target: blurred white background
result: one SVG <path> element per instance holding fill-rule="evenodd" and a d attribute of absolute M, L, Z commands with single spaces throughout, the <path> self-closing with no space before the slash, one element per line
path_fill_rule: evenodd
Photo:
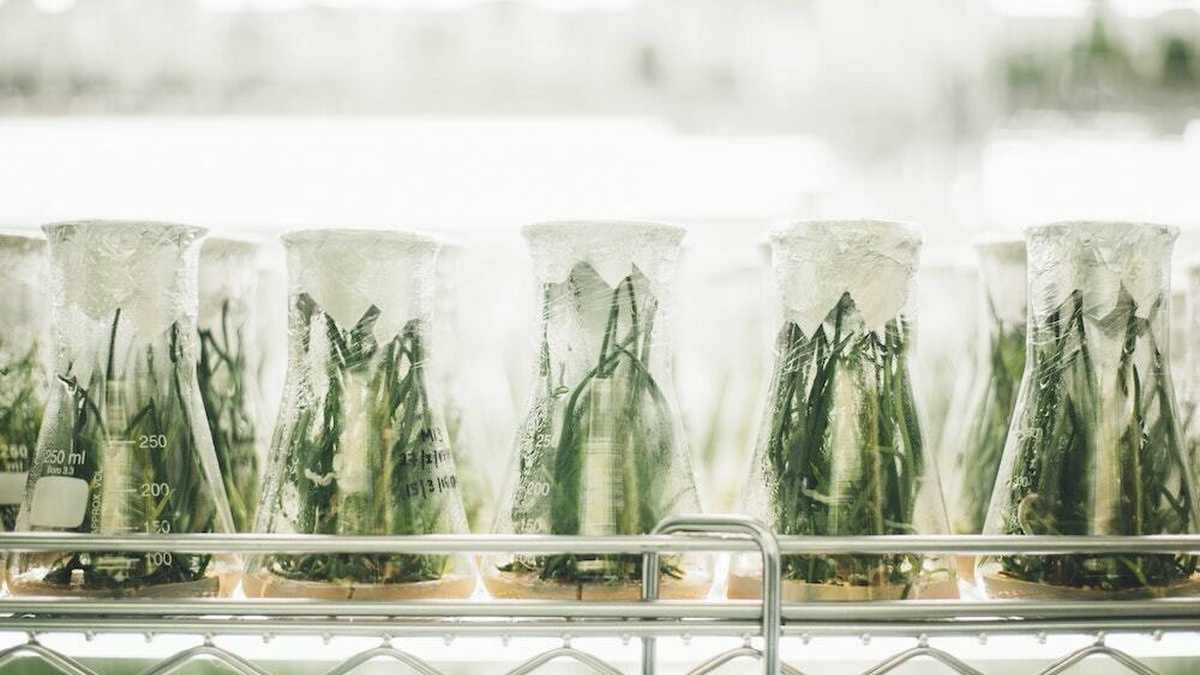
<path fill-rule="evenodd" d="M 0 219 L 13 225 L 81 215 L 154 216 L 244 228 L 338 222 L 499 227 L 550 216 L 597 214 L 758 223 L 784 217 L 863 213 L 915 221 L 927 228 L 930 246 L 954 248 L 985 228 L 1015 228 L 1040 219 L 1099 215 L 1198 224 L 1189 177 L 1200 161 L 1198 133 L 1187 130 L 1200 102 L 1200 3 L 1184 0 L 904 0 L 696 0 L 683 4 L 669 0 L 342 0 L 1 0 L 0 16 Z"/>

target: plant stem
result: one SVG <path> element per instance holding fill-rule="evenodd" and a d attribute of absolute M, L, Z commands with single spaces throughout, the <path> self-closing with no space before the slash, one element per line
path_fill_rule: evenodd
<path fill-rule="evenodd" d="M 563 293 L 559 285 L 547 284 L 543 290 L 543 335 L 539 373 L 547 398 L 534 403 L 528 424 L 528 447 L 519 448 L 520 481 L 512 515 L 515 531 L 532 531 L 541 524 L 553 534 L 640 534 L 648 532 L 683 496 L 671 492 L 671 481 L 662 473 L 670 470 L 675 441 L 671 407 L 651 372 L 650 360 L 657 300 L 647 289 L 645 279 L 637 270 L 603 293 Z M 554 386 L 549 324 L 558 311 L 570 311 L 554 303 L 564 297 L 588 303 L 602 296 L 606 301 L 599 353 L 587 362 L 595 364 L 570 387 Z M 499 569 L 510 572 L 536 572 L 541 578 L 567 582 L 635 582 L 640 580 L 642 557 L 634 555 L 563 555 L 520 558 Z M 575 289 L 602 282 L 591 267 L 581 263 L 574 268 L 566 285 Z M 677 577 L 681 574 L 674 559 L 663 562 L 662 573 Z"/>
<path fill-rule="evenodd" d="M 1194 514 L 1164 361 L 1151 327 L 1161 303 L 1155 302 L 1144 319 L 1130 294 L 1122 286 L 1115 307 L 1107 316 L 1091 319 L 1085 315 L 1083 293 L 1077 290 L 1042 322 L 1031 322 L 1031 380 L 1024 393 L 1028 399 L 1015 423 L 1013 474 L 1003 477 L 1004 511 L 999 514 L 1002 531 L 1008 534 L 1130 535 L 1189 532 L 1194 526 Z M 1131 553 L 1106 556 L 1083 555 L 1001 556 L 1001 574 L 1025 581 L 1105 591 L 1125 591 L 1169 586 L 1191 577 L 1196 568 L 1195 556 L 1161 554 L 1143 555 Z M 1092 358 L 1094 345 L 1111 345 L 1100 349 L 1101 359 Z M 1101 385 L 1111 379 L 1116 386 Z"/>
<path fill-rule="evenodd" d="M 57 378 L 66 403 L 59 408 L 71 430 L 67 447 L 39 446 L 39 454 L 47 458 L 46 465 L 55 462 L 54 473 L 88 481 L 93 497 L 99 504 L 75 531 L 110 534 L 188 532 L 213 532 L 219 522 L 217 497 L 201 471 L 194 427 L 188 415 L 188 395 L 182 383 L 184 365 L 176 322 L 156 342 L 120 348 L 119 343 L 121 313 L 118 308 L 113 317 L 105 358 L 92 369 L 88 385 L 80 384 L 70 368 Z M 198 581 L 208 576 L 212 555 L 131 552 L 103 553 L 72 552 L 57 555 L 42 580 L 46 584 L 87 591 L 134 592 L 144 587 Z M 161 377 L 155 366 L 158 356 L 165 354 L 171 371 Z M 64 461 L 51 461 L 48 457 L 65 457 Z M 130 402 L 137 408 L 129 414 Z M 120 351 L 127 355 L 118 361 Z"/>
<path fill-rule="evenodd" d="M 286 458 L 285 489 L 277 491 L 270 518 L 279 525 L 300 532 L 318 534 L 428 534 L 448 531 L 449 513 L 460 500 L 450 452 L 430 406 L 425 378 L 424 324 L 416 318 L 407 322 L 400 333 L 380 346 L 373 333 L 381 311 L 372 305 L 351 329 L 344 329 L 307 294 L 300 294 L 296 305 L 306 330 L 305 349 L 328 382 L 324 394 L 311 400 L 301 398 L 282 445 L 273 450 Z M 317 582 L 387 584 L 437 580 L 447 572 L 449 557 L 436 555 L 320 555 L 272 555 L 265 564 L 271 572 L 289 579 Z M 293 516 L 280 495 L 290 490 L 298 495 L 300 505 Z M 324 363 L 316 363 L 316 336 L 323 337 L 329 357 Z"/>
<path fill-rule="evenodd" d="M 809 337 L 795 323 L 785 323 L 778 336 L 777 364 L 771 387 L 768 432 L 760 453 L 771 488 L 772 515 L 780 535 L 860 535 L 913 533 L 916 494 L 923 480 L 923 450 L 906 363 L 908 344 L 907 325 L 900 319 L 890 320 L 881 333 L 863 329 L 852 298 L 845 293 L 821 326 Z M 903 555 L 785 556 L 784 578 L 808 583 L 863 586 L 881 584 L 912 585 L 921 569 L 919 556 Z"/>

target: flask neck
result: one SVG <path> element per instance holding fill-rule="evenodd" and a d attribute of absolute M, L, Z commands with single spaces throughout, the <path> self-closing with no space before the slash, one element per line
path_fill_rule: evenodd
<path fill-rule="evenodd" d="M 198 323 L 202 327 L 238 326 L 243 332 L 242 339 L 247 343 L 253 343 L 254 336 L 244 332 L 253 329 L 253 316 L 257 299 L 258 275 L 257 260 L 258 252 L 257 245 L 250 242 L 224 239 L 208 239 L 201 248 L 199 267 L 199 302 Z"/>
<path fill-rule="evenodd" d="M 986 325 L 1025 326 L 1028 308 L 1028 277 L 1024 242 L 1019 240 L 986 244 L 979 247 L 979 279 L 983 303 L 981 310 Z"/>
<path fill-rule="evenodd" d="M 1119 384 L 1131 376 L 1130 367 L 1138 366 L 1144 388 L 1155 385 L 1148 377 L 1165 377 L 1168 372 L 1170 296 L 1170 254 L 1176 232 L 1172 228 L 1122 223 L 1087 223 L 1040 226 L 1028 231 L 1030 313 L 1029 354 L 1035 363 L 1077 352 L 1102 393 L 1116 391 Z"/>
<path fill-rule="evenodd" d="M 47 268 L 45 254 L 45 241 L 34 237 L 0 235 L 0 282 L 5 290 L 0 296 L 0 315 L 4 316 L 6 321 L 3 331 L 5 349 L 10 352 L 28 349 L 31 345 L 44 341 L 48 315 L 45 288 L 47 277 Z"/>
<path fill-rule="evenodd" d="M 771 239 L 773 271 L 785 320 L 798 326 L 803 334 L 810 337 L 836 313 L 843 310 L 847 295 L 854 306 L 851 314 L 865 330 L 882 332 L 887 324 L 907 313 L 912 296 L 912 289 L 920 246 L 920 235 L 915 229 L 900 224 L 875 221 L 805 221 L 791 224 L 774 232 Z"/>
<path fill-rule="evenodd" d="M 169 345 L 173 359 L 194 359 L 192 335 L 196 331 L 198 239 L 204 230 L 184 225 L 125 223 L 70 223 L 46 227 L 50 253 L 50 284 L 54 300 L 52 320 L 59 348 L 58 363 L 60 370 L 70 367 L 78 375 L 84 375 L 93 367 L 120 362 L 127 354 L 145 344 L 158 343 Z"/>
<path fill-rule="evenodd" d="M 400 335 L 411 322 L 427 323 L 431 315 L 433 283 L 438 244 L 430 238 L 391 232 L 329 230 L 302 233 L 285 236 L 289 282 L 289 300 L 293 329 L 299 325 L 308 326 L 314 312 L 318 312 L 339 329 L 349 331 L 366 320 L 371 321 L 370 334 L 381 343 Z"/>
<path fill-rule="evenodd" d="M 1048 322 L 1077 300 L 1086 319 L 1100 327 L 1116 321 L 1119 313 L 1150 320 L 1156 330 L 1164 329 L 1169 308 L 1170 258 L 1176 231 L 1167 227 L 1122 223 L 1067 223 L 1032 228 L 1028 234 L 1030 321 L 1040 325 Z"/>
<path fill-rule="evenodd" d="M 1200 335 L 1200 265 L 1196 265 L 1189 268 L 1187 274 L 1186 307 L 1186 318 L 1185 335 L 1190 336 Z M 1184 383 L 1187 390 L 1187 399 L 1193 404 L 1200 400 L 1200 349 L 1193 348 L 1186 342 L 1183 346 L 1187 370 Z"/>
<path fill-rule="evenodd" d="M 659 298 L 665 298 L 675 267 L 684 233 L 682 228 L 658 223 L 613 221 L 567 221 L 530 225 L 523 230 L 531 255 L 535 277 L 541 285 L 565 283 L 582 264 L 613 290 L 636 270 L 652 294 Z"/>
<path fill-rule="evenodd" d="M 558 283 L 543 283 L 543 372 L 559 379 L 586 376 L 597 379 L 619 377 L 634 370 L 654 371 L 670 362 L 669 342 L 662 334 L 668 323 L 667 308 L 659 295 L 669 290 L 662 284 L 654 284 L 634 266 L 632 272 L 612 285 L 587 263 L 578 263 L 566 280 Z"/>

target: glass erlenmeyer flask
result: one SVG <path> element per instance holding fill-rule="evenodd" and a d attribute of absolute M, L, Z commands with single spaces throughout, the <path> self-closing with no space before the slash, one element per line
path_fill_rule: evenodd
<path fill-rule="evenodd" d="M 0 232 L 0 531 L 10 531 L 14 529 L 41 423 L 47 394 L 45 366 L 49 298 L 44 290 L 47 276 L 45 240 L 36 233 Z"/>
<path fill-rule="evenodd" d="M 1194 481 L 1200 480 L 1200 346 L 1190 337 L 1200 335 L 1200 258 L 1191 260 L 1186 266 L 1184 307 L 1182 311 L 1172 308 L 1172 336 L 1171 349 L 1182 352 L 1182 371 L 1173 370 L 1178 363 L 1175 358 L 1170 359 L 1172 366 L 1172 380 L 1176 385 L 1178 416 L 1184 435 L 1185 448 Z M 1181 330 L 1176 330 L 1178 323 L 1183 323 Z"/>
<path fill-rule="evenodd" d="M 539 365 L 527 413 L 518 434 L 506 498 L 497 517 L 495 532 L 504 533 L 607 536 L 648 533 L 665 515 L 699 510 L 688 452 L 674 403 L 669 347 L 663 336 L 669 328 L 668 286 L 684 230 L 668 225 L 622 222 L 569 222 L 532 225 L 525 229 L 542 298 Z M 579 555 L 567 554 L 502 556 L 486 561 L 483 582 L 494 596 L 572 599 L 639 598 L 642 555 Z M 704 597 L 712 582 L 707 556 L 687 556 L 663 561 L 662 597 Z"/>
<path fill-rule="evenodd" d="M 256 301 L 256 329 L 255 360 L 258 365 L 257 377 L 263 406 L 260 412 L 261 425 L 268 433 L 268 440 L 275 426 L 287 369 L 288 335 L 288 294 L 284 252 L 281 243 L 276 241 L 262 242 L 259 253 L 259 260 Z"/>
<path fill-rule="evenodd" d="M 340 535 L 411 535 L 466 532 L 466 522 L 454 464 L 436 398 L 429 392 L 427 368 L 429 330 L 437 241 L 415 234 L 383 231 L 315 230 L 285 234 L 290 288 L 289 369 L 255 525 L 256 532 Z M 475 587 L 475 574 L 466 556 L 343 553 L 339 554 L 271 555 L 250 562 L 244 585 L 248 596 L 378 599 L 467 597 Z"/>
<path fill-rule="evenodd" d="M 1158 225 L 1086 222 L 1043 225 L 1027 229 L 1030 298 L 1026 368 L 984 529 L 989 534 L 1065 535 L 1138 535 L 1195 533 L 1197 521 L 1195 494 L 1181 442 L 1167 357 L 1168 345 L 1169 260 L 1177 229 Z M 1108 555 L 1081 554 L 981 557 L 975 574 L 989 596 L 1100 599 L 1169 595 L 1196 592 L 1195 556 L 1129 553 Z"/>
<path fill-rule="evenodd" d="M 973 368 L 977 360 L 976 332 L 973 322 L 978 314 L 979 276 L 976 267 L 964 261 L 968 256 L 967 251 L 947 250 L 934 255 L 924 252 L 913 305 L 915 309 L 915 329 L 910 351 L 911 372 L 918 410 L 927 445 L 931 447 L 940 470 L 946 468 L 953 450 L 947 445 L 957 437 L 964 413 L 963 404 L 976 378 Z"/>
<path fill-rule="evenodd" d="M 950 455 L 946 464 L 949 469 L 942 477 L 946 486 L 952 532 L 956 534 L 980 534 L 982 530 L 1024 369 L 1025 357 L 1027 294 L 1025 244 L 1023 240 L 981 242 L 977 247 L 982 297 L 980 308 L 977 361 L 975 381 L 965 413 L 964 423 L 946 450 Z"/>
<path fill-rule="evenodd" d="M 921 238 L 911 226 L 877 221 L 793 222 L 772 234 L 773 269 L 783 308 L 783 324 L 778 334 L 775 369 L 745 501 L 745 511 L 770 523 L 780 535 L 865 535 L 945 533 L 945 513 L 931 450 L 924 442 L 915 408 L 908 366 L 912 338 L 909 307 Z M 787 555 L 783 561 L 784 598 L 791 601 L 921 598 L 958 596 L 952 561 L 910 554 L 881 555 Z M 732 562 L 729 595 L 738 599 L 761 595 L 761 557 L 738 555 Z"/>
<path fill-rule="evenodd" d="M 202 228 L 174 224 L 98 221 L 46 225 L 51 263 L 52 320 L 57 346 L 53 384 L 16 529 L 23 530 L 108 534 L 228 532 L 233 528 L 196 380 L 197 255 Z M 15 554 L 10 561 L 8 584 L 14 594 L 133 596 L 208 596 L 231 590 L 232 583 L 220 583 L 222 575 L 233 573 L 234 557 L 203 554 L 74 551 L 48 554 Z"/>
<path fill-rule="evenodd" d="M 258 272 L 256 265 L 258 245 L 251 240 L 226 237 L 209 237 L 202 243 L 199 270 L 198 356 L 197 377 L 235 528 L 240 532 L 249 531 L 253 524 L 253 512 L 258 503 L 260 463 L 266 458 L 265 439 L 262 429 L 255 328 Z"/>
<path fill-rule="evenodd" d="M 496 474 L 503 471 L 498 465 L 506 459 L 493 451 L 496 443 L 487 433 L 495 424 L 497 403 L 507 404 L 510 397 L 496 394 L 505 390 L 494 385 L 492 366 L 499 367 L 494 352 L 482 343 L 495 340 L 494 333 L 475 330 L 477 318 L 467 311 L 469 287 L 464 278 L 468 273 L 478 273 L 478 269 L 465 264 L 468 253 L 462 243 L 444 242 L 438 255 L 433 329 L 438 351 L 431 357 L 428 372 L 442 398 L 437 404 L 444 416 L 448 441 L 454 449 L 456 467 L 470 531 L 481 531 L 490 525 L 498 499 Z M 510 423 L 503 432 L 510 435 L 512 427 Z"/>

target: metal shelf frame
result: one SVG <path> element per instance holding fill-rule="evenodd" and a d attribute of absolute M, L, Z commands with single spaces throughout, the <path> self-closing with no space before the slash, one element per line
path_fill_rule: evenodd
<path fill-rule="evenodd" d="M 778 537 L 760 522 L 739 515 L 668 517 L 651 535 L 610 537 L 506 535 L 355 536 L 216 534 L 137 535 L 121 536 L 44 533 L 0 533 L 0 551 L 12 553 L 74 550 L 257 554 L 282 553 L 411 553 L 434 554 L 545 553 L 637 554 L 645 557 L 642 600 L 629 602 L 513 600 L 380 601 L 370 600 L 130 599 L 6 597 L 0 600 L 0 633 L 82 633 L 90 636 L 110 633 L 224 635 L 375 636 L 389 647 L 391 639 L 428 636 L 560 637 L 566 646 L 573 637 L 616 637 L 642 640 L 642 674 L 657 672 L 656 639 L 672 636 L 724 636 L 744 639 L 746 644 L 691 671 L 698 675 L 735 658 L 760 658 L 767 674 L 796 671 L 780 661 L 781 640 L 822 636 L 899 636 L 915 638 L 925 647 L 928 636 L 1046 635 L 1052 633 L 1200 633 L 1200 597 L 1121 601 L 1035 601 L 915 600 L 783 604 L 780 558 L 790 554 L 1027 554 L 1200 553 L 1200 536 L 1098 537 L 932 536 L 827 537 Z M 763 601 L 658 600 L 658 556 L 697 553 L 752 553 L 763 557 Z M 580 657 L 570 649 L 557 656 Z"/>

